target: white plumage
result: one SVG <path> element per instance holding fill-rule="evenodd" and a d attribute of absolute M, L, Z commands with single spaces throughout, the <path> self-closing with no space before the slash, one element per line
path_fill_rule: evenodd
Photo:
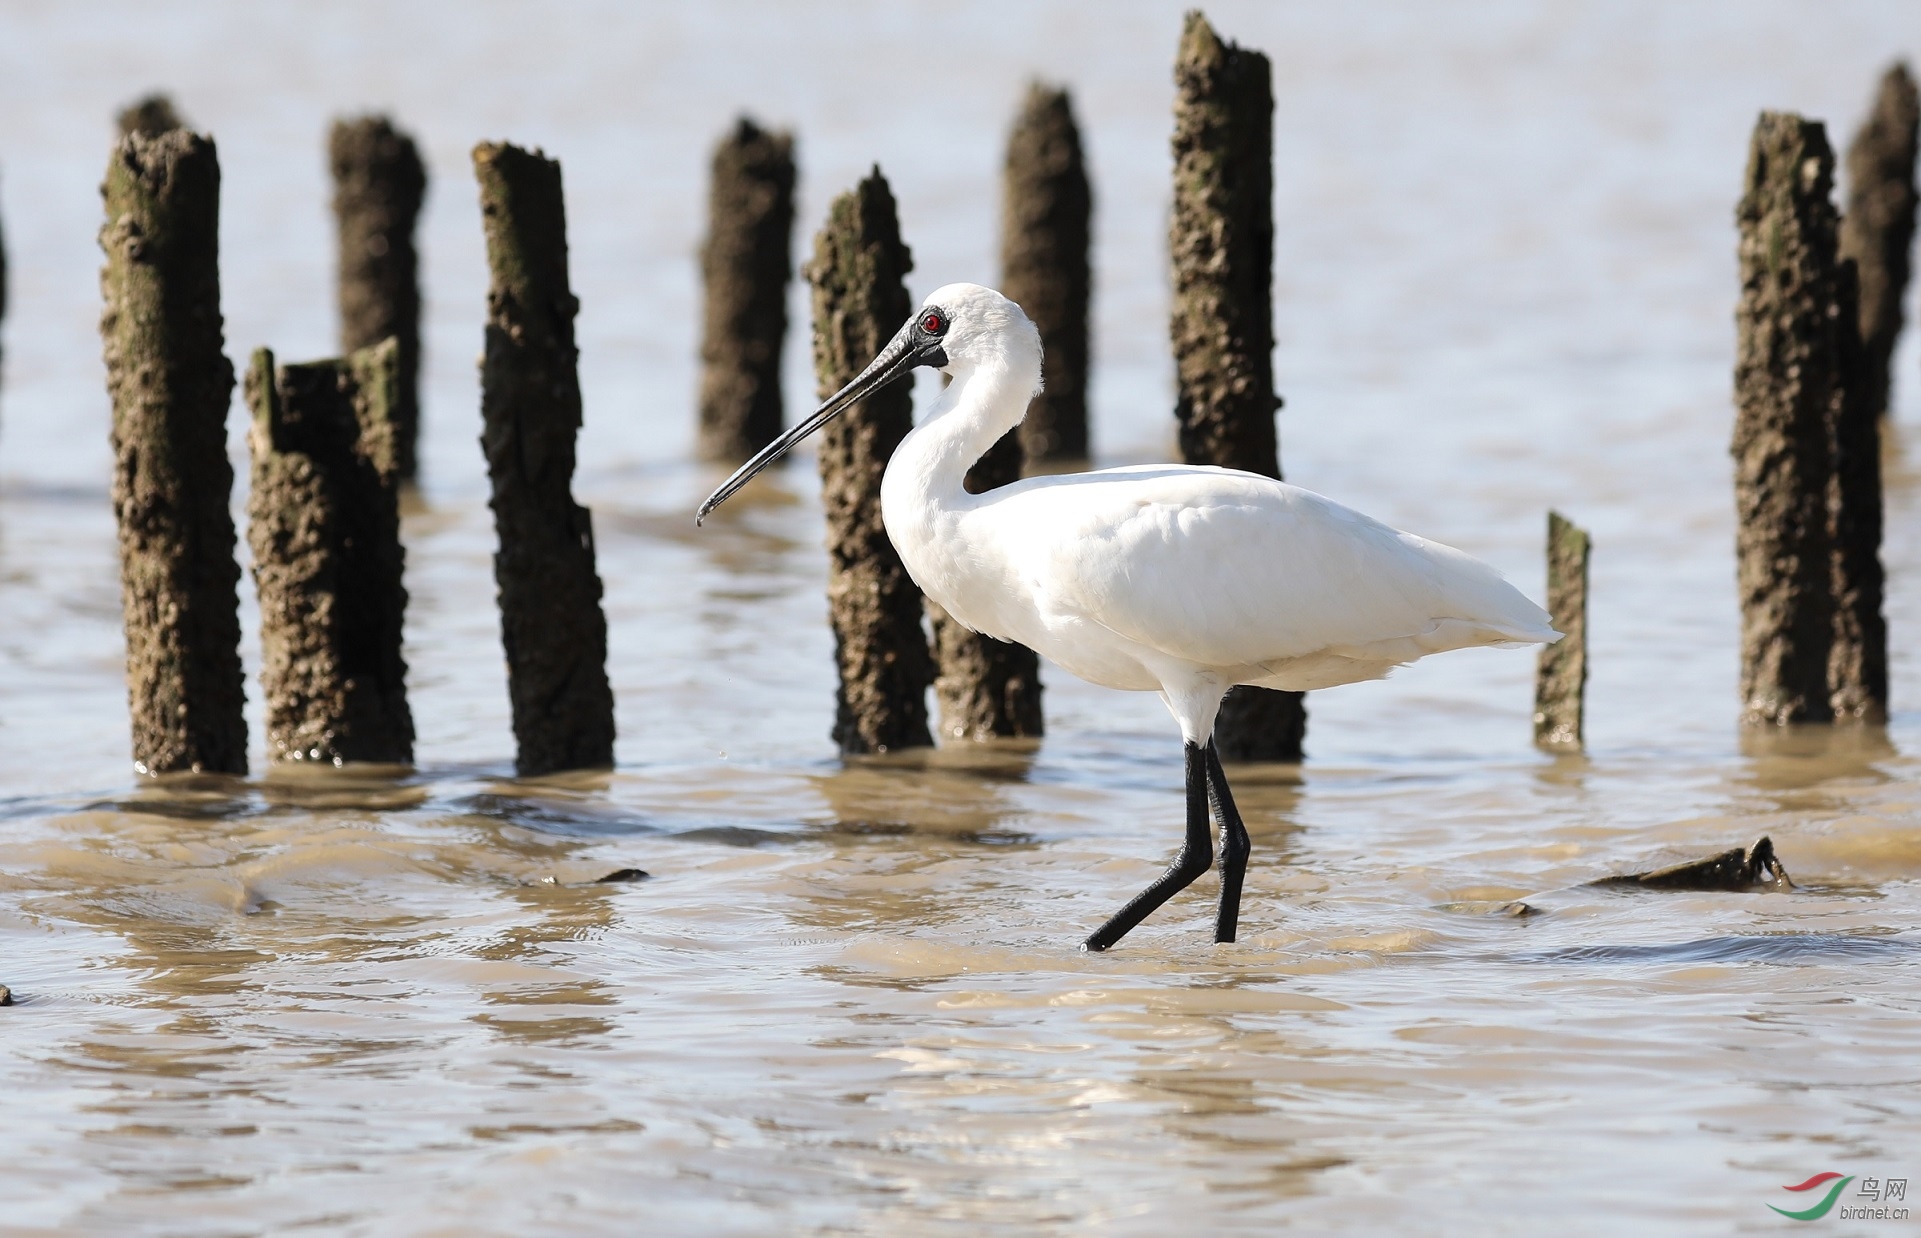
<path fill-rule="evenodd" d="M 1223 893 L 1216 940 L 1233 941 L 1247 840 L 1210 738 L 1223 693 L 1237 683 L 1302 691 L 1376 678 L 1426 655 L 1464 647 L 1540 643 L 1557 639 L 1546 614 L 1483 563 L 1453 548 L 1393 529 L 1312 492 L 1255 474 L 1209 467 L 1142 466 L 1028 479 L 978 495 L 964 489 L 966 471 L 1023 416 L 1042 379 L 1039 332 L 1015 303 L 978 284 L 952 284 L 936 290 L 862 375 L 729 479 L 701 508 L 702 516 L 788 447 L 866 394 L 922 365 L 935 365 L 952 379 L 927 415 L 898 447 L 884 475 L 881 499 L 886 529 L 912 578 L 930 598 L 970 629 L 1024 644 L 1082 679 L 1118 689 L 1158 691 L 1180 724 L 1188 753 L 1188 834 L 1174 867 L 1088 939 L 1089 949 L 1105 949 L 1212 863 L 1207 824 L 1210 796 L 1223 833 Z"/>
<path fill-rule="evenodd" d="M 1026 645 L 1083 679 L 1108 687 L 1162 692 L 1189 742 L 1206 743 L 1221 694 L 1236 683 L 1303 691 L 1371 679 L 1428 654 L 1470 646 L 1534 643 L 1556 639 L 1547 615 L 1486 565 L 1453 548 L 1400 532 L 1305 489 L 1246 472 L 1197 466 L 1139 466 L 1031 479 L 974 496 L 962 484 L 968 467 L 1022 417 L 1041 380 L 1039 334 L 1018 307 L 988 288 L 958 283 L 936 290 L 924 303 L 951 319 L 943 346 L 953 381 L 892 457 L 881 492 L 887 530 L 914 581 L 963 625 Z"/>

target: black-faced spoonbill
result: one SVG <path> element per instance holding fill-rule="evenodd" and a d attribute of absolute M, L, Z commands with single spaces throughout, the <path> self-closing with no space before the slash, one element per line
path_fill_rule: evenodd
<path fill-rule="evenodd" d="M 735 472 L 697 510 L 702 519 L 767 464 L 864 396 L 926 365 L 952 378 L 922 422 L 900 443 L 885 470 L 881 495 L 884 526 L 911 576 L 927 596 L 969 629 L 1026 645 L 1086 681 L 1123 690 L 1157 691 L 1181 727 L 1186 753 L 1186 837 L 1173 866 L 1086 939 L 1087 950 L 1104 951 L 1212 865 L 1209 801 L 1222 831 L 1222 882 L 1215 940 L 1233 942 L 1249 843 L 1211 737 L 1220 700 L 1234 684 L 1303 691 L 1372 679 L 1429 654 L 1471 646 L 1541 644 L 1558 638 L 1547 615 L 1487 565 L 1452 548 L 1403 533 L 1306 490 L 1258 475 L 1214 467 L 1138 466 L 1028 479 L 981 494 L 969 494 L 962 481 L 972 464 L 1020 420 L 1042 383 L 1040 335 L 1020 307 L 989 288 L 961 283 L 938 288 L 856 379 Z"/>

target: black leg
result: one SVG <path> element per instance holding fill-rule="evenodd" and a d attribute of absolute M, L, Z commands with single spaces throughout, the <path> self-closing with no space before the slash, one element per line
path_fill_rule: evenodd
<path fill-rule="evenodd" d="M 1209 780 L 1206 753 L 1199 745 L 1186 744 L 1186 834 L 1181 850 L 1172 866 L 1156 881 L 1132 900 L 1086 940 L 1083 949 L 1099 952 L 1110 948 L 1149 915 L 1190 884 L 1210 867 L 1212 860 L 1207 784 Z"/>
<path fill-rule="evenodd" d="M 1235 942 L 1244 873 L 1251 848 L 1250 840 L 1232 797 L 1215 745 L 1210 738 L 1206 751 L 1209 792 L 1215 818 L 1219 822 L 1222 834 L 1221 857 L 1221 893 L 1215 940 L 1219 942 Z"/>

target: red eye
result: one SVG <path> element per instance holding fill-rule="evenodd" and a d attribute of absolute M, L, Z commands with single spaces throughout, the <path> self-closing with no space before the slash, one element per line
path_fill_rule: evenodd
<path fill-rule="evenodd" d="M 945 324 L 939 313 L 930 311 L 922 319 L 920 325 L 927 334 L 939 334 L 944 330 Z"/>

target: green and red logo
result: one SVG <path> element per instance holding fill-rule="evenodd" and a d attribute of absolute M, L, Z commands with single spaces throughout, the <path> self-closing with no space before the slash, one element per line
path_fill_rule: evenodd
<path fill-rule="evenodd" d="M 1782 1189 L 1792 1192 L 1809 1192 L 1829 1183 L 1833 1184 L 1818 1202 L 1803 1210 L 1793 1211 L 1770 1204 L 1770 1208 L 1783 1216 L 1797 1220 L 1810 1221 L 1822 1218 L 1828 1214 L 1847 1185 L 1854 1180 L 1853 1176 L 1844 1176 L 1836 1172 L 1830 1171 L 1816 1174 L 1800 1184 L 1784 1186 Z"/>

